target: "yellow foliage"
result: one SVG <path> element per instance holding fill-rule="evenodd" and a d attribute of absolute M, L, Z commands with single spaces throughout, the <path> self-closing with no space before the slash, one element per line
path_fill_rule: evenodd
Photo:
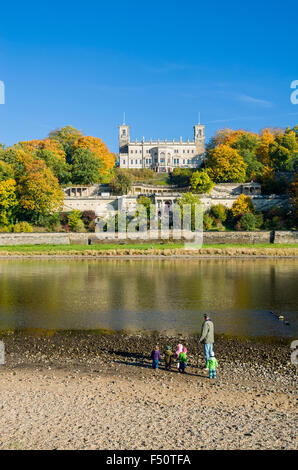
<path fill-rule="evenodd" d="M 18 204 L 16 196 L 16 181 L 10 177 L 10 179 L 4 180 L 0 182 L 0 222 L 4 225 L 8 225 L 10 221 L 11 210 Z"/>
<path fill-rule="evenodd" d="M 245 213 L 248 213 L 253 212 L 254 208 L 252 201 L 250 197 L 243 194 L 241 194 L 237 200 L 233 203 L 231 210 L 233 216 L 236 217 Z"/>
<path fill-rule="evenodd" d="M 238 151 L 225 144 L 222 144 L 213 149 L 209 151 L 209 154 L 207 160 L 207 164 L 208 172 L 212 180 L 216 182 L 244 182 L 246 178 L 246 170 L 247 166 L 243 159 L 238 152 Z"/>
<path fill-rule="evenodd" d="M 55 178 L 51 170 L 47 166 L 43 160 L 36 160 L 28 155 L 27 158 L 22 162 L 24 166 L 24 173 L 20 176 L 17 187 L 20 199 L 20 205 L 25 209 L 42 213 L 46 213 L 62 209 L 64 194 L 59 185 L 57 178 Z"/>
<path fill-rule="evenodd" d="M 52 152 L 59 158 L 63 160 L 65 160 L 66 159 L 65 152 L 63 148 L 59 142 L 53 139 L 47 138 L 42 140 L 40 140 L 22 141 L 17 144 L 23 148 L 25 152 L 32 154 L 37 151 L 40 150 L 47 150 Z"/>

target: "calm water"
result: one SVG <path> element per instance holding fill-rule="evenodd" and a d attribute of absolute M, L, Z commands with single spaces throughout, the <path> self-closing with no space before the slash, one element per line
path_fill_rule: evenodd
<path fill-rule="evenodd" d="M 153 330 L 173 332 L 196 332 L 200 329 L 203 313 L 210 313 L 215 323 L 217 332 L 231 335 L 297 337 L 297 284 L 298 260 L 234 260 L 225 260 L 41 260 L 0 260 L 1 289 L 0 294 L 0 329 L 78 329 Z M 291 323 L 287 326 L 271 314 L 272 309 L 278 314 L 283 314 Z"/>

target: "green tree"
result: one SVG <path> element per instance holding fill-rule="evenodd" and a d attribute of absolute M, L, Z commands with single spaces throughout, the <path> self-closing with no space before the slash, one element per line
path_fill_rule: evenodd
<path fill-rule="evenodd" d="M 72 156 L 72 184 L 89 184 L 100 183 L 102 180 L 101 172 L 100 172 L 102 165 L 101 161 L 88 149 L 79 148 L 75 150 Z"/>
<path fill-rule="evenodd" d="M 75 209 L 69 213 L 68 216 L 68 222 L 70 227 L 72 231 L 77 231 L 78 225 L 80 228 L 80 221 L 84 224 L 82 220 L 81 219 L 81 213 L 79 210 Z"/>
<path fill-rule="evenodd" d="M 185 211 L 187 206 L 190 206 L 191 224 L 191 230 L 193 231 L 197 229 L 199 225 L 199 221 L 198 218 L 202 216 L 202 204 L 199 196 L 190 192 L 184 194 L 179 198 L 177 200 L 177 204 L 179 205 L 181 212 L 181 219 L 182 223 L 186 215 Z"/>
<path fill-rule="evenodd" d="M 200 170 L 202 171 L 197 171 L 193 173 L 190 179 L 190 183 L 193 190 L 197 193 L 210 193 L 214 185 L 207 171 L 208 170 Z"/>
<path fill-rule="evenodd" d="M 60 128 L 50 132 L 49 137 L 54 140 L 58 141 L 63 146 L 66 156 L 68 164 L 71 161 L 72 147 L 75 142 L 82 137 L 83 137 L 83 135 L 81 131 L 71 126 L 67 126 Z"/>
<path fill-rule="evenodd" d="M 216 219 L 220 220 L 221 222 L 225 222 L 227 218 L 227 208 L 222 204 L 218 204 L 211 207 L 210 210 L 211 215 Z"/>
<path fill-rule="evenodd" d="M 298 144 L 295 131 L 289 130 L 282 134 L 276 135 L 275 141 L 270 145 L 269 149 L 269 153 L 270 159 L 272 164 L 275 169 L 280 170 L 292 171 L 297 160 L 298 152 Z"/>
<path fill-rule="evenodd" d="M 64 160 L 60 158 L 53 152 L 45 149 L 41 149 L 36 152 L 36 157 L 44 160 L 47 165 L 52 171 L 54 175 L 58 180 L 60 184 L 68 184 L 71 180 L 71 166 Z"/>
<path fill-rule="evenodd" d="M 111 190 L 113 194 L 123 195 L 128 193 L 131 190 L 132 186 L 133 180 L 132 176 L 128 173 L 123 172 L 121 171 L 117 171 L 114 175 L 109 184 Z"/>

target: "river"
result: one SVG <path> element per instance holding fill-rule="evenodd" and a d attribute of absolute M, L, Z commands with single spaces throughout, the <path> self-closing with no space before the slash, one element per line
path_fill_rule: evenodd
<path fill-rule="evenodd" d="M 262 336 L 289 338 L 297 338 L 297 285 L 298 261 L 294 259 L 246 259 L 160 260 L 156 259 L 126 260 L 111 259 L 99 260 L 24 260 L 8 259 L 0 261 L 0 330 L 29 330 L 42 331 L 71 330 L 121 330 L 195 333 L 200 330 L 203 313 L 209 313 L 215 324 L 216 332 L 228 335 L 249 337 Z M 283 315 L 290 325 L 278 319 L 277 315 Z"/>

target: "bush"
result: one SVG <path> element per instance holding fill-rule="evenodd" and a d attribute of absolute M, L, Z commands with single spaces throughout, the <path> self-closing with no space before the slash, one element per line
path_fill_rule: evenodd
<path fill-rule="evenodd" d="M 60 226 L 60 212 L 56 212 L 51 214 L 45 215 L 39 215 L 39 216 L 36 221 L 36 225 L 40 227 L 44 227 L 50 230 L 56 230 L 56 228 Z"/>
<path fill-rule="evenodd" d="M 215 220 L 214 221 L 214 228 L 218 231 L 225 231 L 225 228 L 222 223 L 221 220 L 217 219 Z"/>
<path fill-rule="evenodd" d="M 68 214 L 68 222 L 70 227 L 72 231 L 77 231 L 76 228 L 80 220 L 83 224 L 84 224 L 82 220 L 81 219 L 81 213 L 79 210 L 75 209 L 73 211 Z"/>
<path fill-rule="evenodd" d="M 265 224 L 264 225 L 267 230 L 282 230 L 286 228 L 286 224 L 284 220 L 280 217 L 279 216 L 275 216 L 271 218 L 273 219 L 266 220 Z"/>
<path fill-rule="evenodd" d="M 73 231 L 78 233 L 82 233 L 86 232 L 85 224 L 84 224 L 83 220 L 79 219 L 76 224 L 74 228 L 73 227 Z"/>
<path fill-rule="evenodd" d="M 204 230 L 209 231 L 207 230 L 211 230 L 214 222 L 214 220 L 207 212 L 203 217 L 203 222 Z"/>
<path fill-rule="evenodd" d="M 0 226 L 0 233 L 8 233 L 12 231 L 12 226 L 8 225 L 4 226 Z"/>
<path fill-rule="evenodd" d="M 94 232 L 95 230 L 95 222 L 96 216 L 94 211 L 90 210 L 87 210 L 82 212 L 81 218 L 84 223 L 85 227 L 87 230 L 88 231 Z"/>
<path fill-rule="evenodd" d="M 28 222 L 22 221 L 23 222 L 16 223 L 13 227 L 13 232 L 18 233 L 29 233 L 33 232 L 33 228 L 32 227 Z"/>
<path fill-rule="evenodd" d="M 94 219 L 93 221 L 91 221 L 88 225 L 88 231 L 91 232 L 95 232 L 96 224 Z"/>
<path fill-rule="evenodd" d="M 181 187 L 186 187 L 190 185 L 190 179 L 194 171 L 194 170 L 186 168 L 175 168 L 172 173 L 169 174 L 169 177 L 170 183 Z"/>
<path fill-rule="evenodd" d="M 219 204 L 215 205 L 210 208 L 210 212 L 215 219 L 219 219 L 221 222 L 225 222 L 227 218 L 227 211 L 226 207 L 222 204 Z"/>
<path fill-rule="evenodd" d="M 254 214 L 250 213 L 246 213 L 242 215 L 239 221 L 240 223 L 241 229 L 245 231 L 252 231 L 256 230 L 258 223 L 257 218 Z"/>
<path fill-rule="evenodd" d="M 122 195 L 127 194 L 131 189 L 133 181 L 133 178 L 131 174 L 122 172 L 117 172 L 111 180 L 109 184 L 111 190 L 113 194 L 117 194 Z"/>

